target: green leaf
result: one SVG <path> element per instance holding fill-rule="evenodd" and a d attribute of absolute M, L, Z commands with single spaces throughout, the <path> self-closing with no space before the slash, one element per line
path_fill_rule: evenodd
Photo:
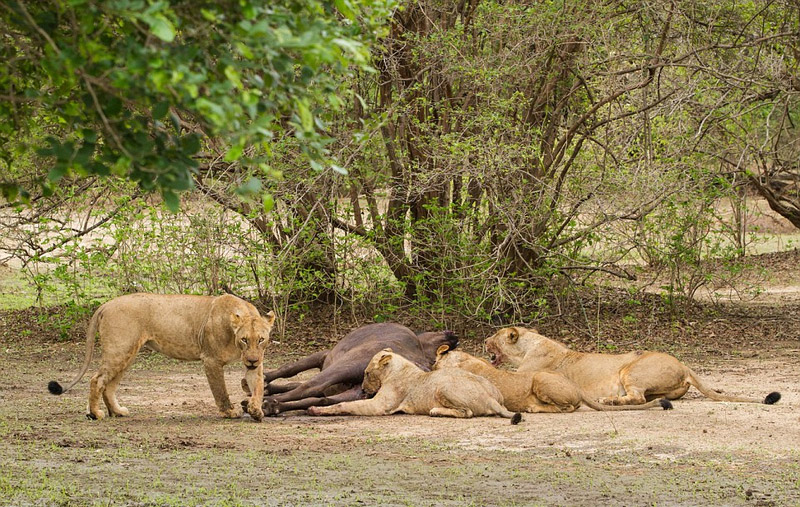
<path fill-rule="evenodd" d="M 262 196 L 262 201 L 263 209 L 264 213 L 269 213 L 274 207 L 274 199 L 272 195 L 267 193 Z"/>
<path fill-rule="evenodd" d="M 171 112 L 169 114 L 174 130 L 179 133 L 181 130 L 181 120 L 175 113 Z"/>
<path fill-rule="evenodd" d="M 152 115 L 154 119 L 159 120 L 165 117 L 168 111 L 170 104 L 168 101 L 159 101 L 153 108 Z"/>
<path fill-rule="evenodd" d="M 229 65 L 225 67 L 224 72 L 225 76 L 227 77 L 229 81 L 233 83 L 235 87 L 239 89 L 243 89 L 243 85 L 240 76 L 238 72 L 234 67 Z"/>
<path fill-rule="evenodd" d="M 88 128 L 81 129 L 81 135 L 85 142 L 95 144 L 97 139 L 97 132 L 93 130 Z"/>
<path fill-rule="evenodd" d="M 347 175 L 348 173 L 347 169 L 344 168 L 335 164 L 331 164 L 331 168 L 336 172 L 342 175 Z"/>
<path fill-rule="evenodd" d="M 16 184 L 4 183 L 0 183 L 0 194 L 9 202 L 14 202 L 19 194 L 19 186 Z"/>
<path fill-rule="evenodd" d="M 238 144 L 231 146 L 224 158 L 224 162 L 233 162 L 240 159 L 242 155 L 244 147 L 240 144 Z"/>
<path fill-rule="evenodd" d="M 306 132 L 312 131 L 314 122 L 313 120 L 313 116 L 309 108 L 307 103 L 304 101 L 298 101 L 297 106 L 297 112 L 299 117 L 301 121 L 301 125 Z"/>
<path fill-rule="evenodd" d="M 249 196 L 257 193 L 261 191 L 262 185 L 261 180 L 255 177 L 251 177 L 247 182 L 235 189 L 236 193 L 242 196 Z"/>
<path fill-rule="evenodd" d="M 200 139 L 199 135 L 195 133 L 191 133 L 181 138 L 181 145 L 187 154 L 194 154 L 200 151 L 201 146 Z"/>
<path fill-rule="evenodd" d="M 176 33 L 174 26 L 170 20 L 166 18 L 163 14 L 159 13 L 153 15 L 144 15 L 143 19 L 150 27 L 152 33 L 158 38 L 166 42 L 171 42 L 174 40 Z"/>
<path fill-rule="evenodd" d="M 177 212 L 180 208 L 180 201 L 179 196 L 175 193 L 169 190 L 164 189 L 166 190 L 162 190 L 162 196 L 164 200 L 166 207 L 173 213 Z"/>
<path fill-rule="evenodd" d="M 338 11 L 344 16 L 351 21 L 356 21 L 356 13 L 353 9 L 351 5 L 349 0 L 334 0 L 334 3 Z"/>

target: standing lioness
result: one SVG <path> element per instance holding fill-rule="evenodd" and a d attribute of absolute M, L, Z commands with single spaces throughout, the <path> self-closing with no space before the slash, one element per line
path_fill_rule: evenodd
<path fill-rule="evenodd" d="M 102 354 L 100 367 L 91 380 L 88 418 L 101 420 L 104 415 L 100 407 L 101 395 L 111 416 L 128 416 L 128 410 L 118 404 L 115 394 L 125 370 L 130 366 L 141 347 L 146 346 L 173 358 L 183 360 L 201 360 L 218 408 L 224 417 L 234 418 L 242 415 L 241 407 L 231 404 L 224 380 L 223 366 L 240 358 L 247 369 L 245 375 L 252 394 L 248 403 L 248 413 L 256 420 L 262 420 L 263 378 L 263 356 L 275 318 L 272 310 L 263 318 L 253 305 L 234 296 L 161 295 L 139 293 L 119 297 L 103 304 L 93 315 L 87 329 L 85 361 L 77 378 L 64 390 L 56 380 L 49 383 L 48 388 L 52 394 L 61 394 L 74 386 L 86 373 L 93 356 L 95 334 L 99 331 Z"/>

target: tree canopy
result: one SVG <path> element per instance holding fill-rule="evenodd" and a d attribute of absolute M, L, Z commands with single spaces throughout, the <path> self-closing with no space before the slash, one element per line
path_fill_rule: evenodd
<path fill-rule="evenodd" d="M 117 175 L 132 179 L 144 190 L 159 190 L 170 209 L 178 208 L 177 193 L 192 187 L 194 170 L 207 158 L 222 158 L 228 162 L 237 161 L 249 169 L 248 178 L 239 182 L 239 193 L 258 192 L 261 179 L 277 174 L 270 162 L 272 146 L 281 135 L 290 134 L 307 160 L 316 168 L 331 166 L 321 108 L 338 109 L 346 93 L 341 84 L 356 69 L 369 67 L 368 42 L 374 39 L 393 7 L 392 0 L 310 0 L 182 2 L 131 0 L 32 1 L 0 1 L 0 62 L 0 188 L 6 200 L 28 200 L 32 190 L 48 193 L 65 175 Z M 49 171 L 30 180 L 24 166 L 32 149 L 50 165 Z"/>

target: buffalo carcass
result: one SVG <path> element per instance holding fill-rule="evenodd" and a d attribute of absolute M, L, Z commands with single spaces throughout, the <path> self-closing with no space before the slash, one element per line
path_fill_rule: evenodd
<path fill-rule="evenodd" d="M 295 362 L 265 373 L 265 390 L 271 395 L 264 398 L 263 409 L 267 416 L 290 410 L 306 409 L 312 406 L 325 405 L 359 399 L 365 397 L 361 387 L 365 368 L 376 353 L 387 348 L 409 360 L 424 370 L 429 372 L 436 359 L 436 352 L 439 346 L 446 344 L 452 349 L 458 345 L 458 339 L 452 331 L 430 332 L 416 334 L 403 325 L 391 323 L 377 323 L 354 329 L 331 349 L 318 352 Z M 275 379 L 292 377 L 298 373 L 318 367 L 321 371 L 308 381 L 273 385 Z"/>

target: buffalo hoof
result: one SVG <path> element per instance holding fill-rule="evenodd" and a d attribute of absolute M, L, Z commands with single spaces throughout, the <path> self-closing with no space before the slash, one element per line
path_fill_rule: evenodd
<path fill-rule="evenodd" d="M 262 410 L 265 416 L 277 416 L 280 412 L 280 408 L 279 403 L 269 400 L 264 400 L 262 404 Z"/>

